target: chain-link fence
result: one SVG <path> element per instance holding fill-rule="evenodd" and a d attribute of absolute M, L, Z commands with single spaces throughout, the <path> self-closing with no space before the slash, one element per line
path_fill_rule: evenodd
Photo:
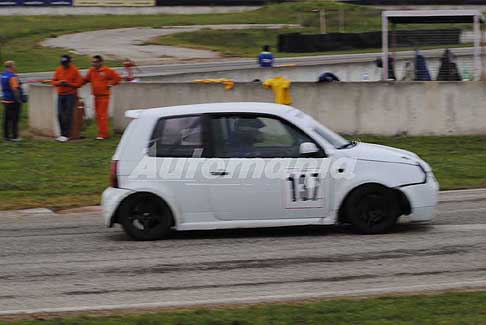
<path fill-rule="evenodd" d="M 471 28 L 450 28 L 448 29 L 420 30 L 420 34 L 412 32 L 410 33 L 400 33 L 400 30 L 390 32 L 389 42 L 390 56 L 390 61 L 392 69 L 389 78 L 400 80 L 427 80 L 450 81 L 473 80 L 475 73 L 475 68 L 474 52 Z M 413 54 L 406 56 L 399 54 L 405 50 L 411 50 Z"/>
<path fill-rule="evenodd" d="M 444 18 L 436 24 L 433 18 L 429 21 L 425 19 L 419 23 L 403 23 L 391 24 L 388 32 L 389 74 L 389 79 L 404 80 L 438 80 L 442 81 L 479 79 L 481 69 L 483 52 L 481 47 L 485 38 L 485 34 L 473 29 L 473 15 L 468 23 L 464 23 L 465 17 L 456 17 Z M 288 52 L 321 52 L 352 53 L 375 52 L 382 52 L 382 12 L 375 9 L 362 8 L 358 11 L 353 9 L 316 9 L 299 13 L 296 22 L 306 28 L 303 35 L 288 38 L 292 46 L 300 50 L 292 50 Z M 481 34 L 481 42 L 474 44 L 476 36 Z M 377 61 L 377 67 L 383 66 L 383 62 Z"/>

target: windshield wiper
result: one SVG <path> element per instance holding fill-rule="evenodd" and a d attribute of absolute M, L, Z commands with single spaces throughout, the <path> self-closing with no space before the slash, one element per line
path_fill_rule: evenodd
<path fill-rule="evenodd" d="M 355 141 L 349 141 L 348 143 L 344 145 L 337 148 L 339 150 L 344 149 L 351 148 L 357 145 L 357 142 Z"/>

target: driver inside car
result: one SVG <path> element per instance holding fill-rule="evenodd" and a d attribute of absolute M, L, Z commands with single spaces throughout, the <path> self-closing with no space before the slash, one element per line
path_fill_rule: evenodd
<path fill-rule="evenodd" d="M 248 118 L 240 118 L 235 122 L 234 127 L 233 136 L 230 138 L 232 139 L 230 147 L 232 152 L 232 156 L 235 157 L 247 158 L 258 157 L 259 153 L 256 144 L 262 143 L 263 139 L 263 134 L 260 129 L 266 126 L 262 121 L 258 119 Z"/>

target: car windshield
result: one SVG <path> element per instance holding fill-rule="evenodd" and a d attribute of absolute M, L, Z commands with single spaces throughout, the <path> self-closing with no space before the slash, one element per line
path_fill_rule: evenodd
<path fill-rule="evenodd" d="M 355 143 L 347 140 L 338 134 L 327 128 L 322 125 L 313 118 L 307 114 L 299 110 L 295 109 L 293 112 L 295 117 L 299 119 L 306 124 L 308 128 L 310 128 L 322 138 L 337 149 L 342 149 L 354 146 Z"/>
<path fill-rule="evenodd" d="M 344 148 L 351 144 L 351 142 L 334 132 L 316 123 L 316 124 L 313 129 L 320 136 L 325 140 L 332 145 L 337 149 Z"/>

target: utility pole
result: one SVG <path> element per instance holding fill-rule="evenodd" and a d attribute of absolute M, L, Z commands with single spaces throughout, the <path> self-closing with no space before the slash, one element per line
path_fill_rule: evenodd
<path fill-rule="evenodd" d="M 340 33 L 344 33 L 344 22 L 345 14 L 344 9 L 341 8 L 339 11 L 339 31 Z"/>
<path fill-rule="evenodd" d="M 312 9 L 311 11 L 314 13 L 318 13 L 319 15 L 319 21 L 320 33 L 324 34 L 327 33 L 326 13 L 325 10 L 326 9 Z"/>
<path fill-rule="evenodd" d="M 326 14 L 324 9 L 320 9 L 319 12 L 320 30 L 321 33 L 323 34 L 327 33 L 326 18 Z"/>

